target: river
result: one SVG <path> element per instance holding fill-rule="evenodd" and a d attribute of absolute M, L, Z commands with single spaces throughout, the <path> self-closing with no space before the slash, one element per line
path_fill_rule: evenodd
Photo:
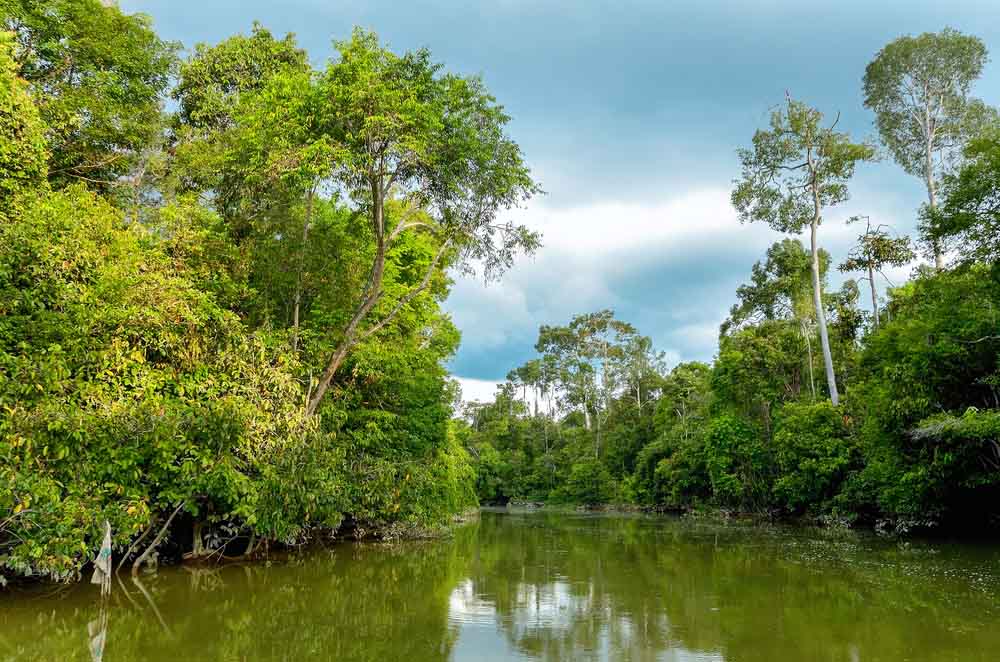
<path fill-rule="evenodd" d="M 887 540 L 866 534 L 752 525 L 727 525 L 667 517 L 534 512 L 514 513 L 485 510 L 478 522 L 458 527 L 453 536 L 441 540 L 386 544 L 344 544 L 269 563 L 211 568 L 164 568 L 136 583 L 123 574 L 102 609 L 96 587 L 83 583 L 69 587 L 38 586 L 0 592 L 0 661 L 46 660 L 161 661 L 250 661 L 355 660 L 419 662 L 426 660 L 641 660 L 759 662 L 806 661 L 964 661 L 1000 659 L 1000 544 Z"/>

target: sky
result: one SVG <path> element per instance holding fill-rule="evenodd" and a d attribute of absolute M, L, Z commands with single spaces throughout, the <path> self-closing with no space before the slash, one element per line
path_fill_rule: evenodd
<path fill-rule="evenodd" d="M 540 324 L 566 324 L 573 315 L 608 308 L 650 337 L 671 363 L 714 358 L 719 325 L 735 300 L 736 287 L 748 279 L 753 264 L 780 235 L 764 226 L 741 226 L 728 200 L 733 180 L 740 173 L 735 148 L 746 145 L 788 92 L 832 117 L 840 113 L 839 127 L 858 139 L 875 138 L 872 114 L 862 106 L 861 80 L 866 65 L 880 48 L 897 36 L 952 27 L 978 36 L 1000 55 L 1000 2 L 996 0 L 841 0 L 835 3 L 776 0 L 717 1 L 465 0 L 280 0 L 119 0 L 124 11 L 149 13 L 159 34 L 191 48 L 198 42 L 215 43 L 259 21 L 275 33 L 293 32 L 317 66 L 333 55 L 332 40 L 347 38 L 355 24 L 373 30 L 397 52 L 426 46 L 450 72 L 480 75 L 512 118 L 509 130 L 546 193 L 511 215 L 543 234 L 543 246 L 535 256 L 520 259 L 498 284 L 459 276 L 445 306 L 464 337 L 450 368 L 468 399 L 488 400 L 508 371 L 531 357 Z M 860 167 L 851 185 L 851 200 L 826 212 L 819 240 L 838 262 L 846 255 L 860 228 L 844 224 L 849 216 L 862 213 L 900 233 L 913 233 L 925 189 L 889 160 Z M 973 93 L 994 105 L 1000 105 L 1000 63 L 991 62 Z M 911 269 L 906 267 L 887 273 L 898 284 Z"/>

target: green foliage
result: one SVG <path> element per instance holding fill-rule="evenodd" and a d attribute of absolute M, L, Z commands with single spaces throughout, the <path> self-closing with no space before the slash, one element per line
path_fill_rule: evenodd
<path fill-rule="evenodd" d="M 0 563 L 6 572 L 69 579 L 92 558 L 106 519 L 112 526 L 116 551 L 170 522 L 165 548 L 173 555 L 227 538 L 231 545 L 210 551 L 229 554 L 260 540 L 291 544 L 349 528 L 356 535 L 392 535 L 436 526 L 476 503 L 475 473 L 452 415 L 454 390 L 444 365 L 459 343 L 459 333 L 439 306 L 452 284 L 444 269 L 459 260 L 484 258 L 492 275 L 537 239 L 511 225 L 493 237 L 493 212 L 535 191 L 516 145 L 502 133 L 507 117 L 478 81 L 443 74 L 424 54 L 396 56 L 363 32 L 345 44 L 342 62 L 315 76 L 291 36 L 277 41 L 262 27 L 213 47 L 201 46 L 184 66 L 174 95 L 181 105 L 173 118 L 161 115 L 159 67 L 172 68 L 172 48 L 156 39 L 143 18 L 83 0 L 42 9 L 29 2 L 3 5 L 21 41 L 14 50 L 30 82 L 22 82 L 11 59 L 0 59 L 0 155 L 20 155 L 0 162 L 4 201 L 0 248 Z M 395 186 L 385 179 L 378 227 L 363 221 L 373 202 L 360 192 L 346 202 L 328 185 L 350 162 L 368 159 L 365 143 L 350 136 L 350 123 L 366 110 L 357 103 L 375 78 L 400 105 L 380 107 L 387 118 L 366 125 L 399 148 Z M 308 405 L 331 353 L 340 348 L 375 259 L 380 267 L 369 307 L 376 319 L 353 339 L 318 417 Z M 58 123 L 48 126 L 59 181 L 121 176 L 143 154 L 136 176 L 117 180 L 128 196 L 99 181 L 89 192 L 81 184 L 47 188 L 45 122 L 57 110 L 82 114 L 71 136 Z M 38 81 L 63 72 L 49 57 L 80 57 L 78 74 L 49 87 Z M 450 241 L 434 232 L 401 230 L 433 224 L 456 235 Z M 97 44 L 108 24 L 120 27 L 121 34 Z M 424 197 L 406 197 L 416 183 L 429 183 Z M 106 152 L 97 156 L 93 138 L 107 137 Z M 169 152 L 156 132 L 170 125 Z M 122 58 L 134 57 L 130 71 L 119 71 Z M 540 481 L 525 480 L 518 489 L 535 490 Z"/>
<path fill-rule="evenodd" d="M 964 153 L 967 162 L 956 174 L 945 179 L 945 199 L 939 211 L 926 210 L 929 233 L 937 240 L 953 241 L 962 261 L 1000 263 L 1000 194 L 997 189 L 997 182 L 1000 178 L 1000 124 L 995 124 L 990 129 L 969 142 Z"/>
<path fill-rule="evenodd" d="M 721 333 L 725 334 L 746 324 L 779 319 L 793 319 L 808 323 L 815 321 L 815 312 L 812 308 L 811 255 L 799 240 L 788 238 L 769 246 L 765 261 L 758 261 L 753 265 L 750 283 L 741 285 L 737 288 L 738 303 L 731 308 L 729 317 L 721 326 Z M 830 262 L 830 254 L 821 248 L 818 253 L 821 283 L 825 286 Z"/>
<path fill-rule="evenodd" d="M 18 69 L 12 58 L 13 38 L 9 33 L 0 32 L 0 201 L 0 213 L 4 212 L 18 194 L 40 186 L 47 174 L 47 153 L 43 124 L 27 90 L 27 86 L 18 74 Z"/>
<path fill-rule="evenodd" d="M 963 428 L 934 425 L 963 415 L 971 407 L 988 411 L 999 408 L 997 381 L 1000 340 L 996 335 L 1000 289 L 986 265 L 944 273 L 926 273 L 891 294 L 892 321 L 868 341 L 859 364 L 863 378 L 852 397 L 852 409 L 860 419 L 862 444 L 868 463 L 852 483 L 848 498 L 859 511 L 878 511 L 897 518 L 918 521 L 939 521 L 976 513 L 987 519 L 993 508 L 981 506 L 962 512 L 968 498 L 986 499 L 995 470 L 973 458 L 989 446 L 969 445 L 956 433 Z M 984 485 L 978 496 L 972 485 Z M 984 411 L 984 422 L 991 419 Z"/>
<path fill-rule="evenodd" d="M 814 403 L 793 403 L 784 407 L 776 424 L 774 439 L 774 457 L 778 476 L 774 485 L 774 496 L 777 504 L 793 512 L 798 512 L 808 508 L 823 508 L 838 491 L 844 478 L 858 458 L 842 413 L 827 402 Z"/>
<path fill-rule="evenodd" d="M 907 173 L 924 178 L 936 178 L 940 176 L 937 159 L 948 156 L 945 152 L 959 146 L 976 127 L 973 121 L 980 113 L 981 105 L 969 99 L 971 85 L 980 75 L 987 60 L 987 51 L 981 39 L 946 27 L 942 32 L 899 37 L 884 47 L 866 68 L 864 79 L 865 105 L 876 113 L 876 123 L 881 139 L 897 162 Z"/>
<path fill-rule="evenodd" d="M 772 463 L 769 450 L 756 430 L 734 415 L 724 414 L 712 419 L 709 423 L 705 440 L 705 461 L 714 499 L 720 505 L 745 509 L 758 510 L 768 506 L 771 486 Z"/>
<path fill-rule="evenodd" d="M 81 180 L 105 189 L 132 168 L 139 153 L 152 142 L 161 124 L 161 99 L 176 64 L 175 45 L 163 41 L 153 32 L 148 16 L 124 14 L 115 4 L 92 0 L 3 0 L 0 4 L 0 17 L 4 28 L 16 34 L 15 57 L 35 99 L 46 129 L 50 155 L 49 176 L 57 186 Z"/>
<path fill-rule="evenodd" d="M 615 496 L 611 476 L 606 467 L 598 461 L 591 459 L 578 462 L 572 465 L 566 482 L 554 495 L 555 501 L 567 501 L 586 505 L 605 504 L 613 501 Z"/>
<path fill-rule="evenodd" d="M 845 201 L 848 197 L 847 182 L 852 177 L 857 163 L 874 159 L 874 148 L 870 145 L 852 143 L 848 135 L 835 130 L 836 121 L 829 127 L 822 126 L 823 116 L 819 111 L 789 97 L 785 109 L 772 112 L 770 130 L 758 130 L 753 137 L 753 149 L 738 149 L 743 171 L 742 178 L 737 181 L 731 197 L 742 222 L 765 222 L 778 232 L 797 233 L 819 219 L 820 210 Z"/>
<path fill-rule="evenodd" d="M 179 82 L 172 92 L 173 98 L 179 102 L 178 122 L 200 129 L 220 129 L 233 125 L 232 112 L 243 96 L 260 90 L 272 76 L 282 71 L 303 72 L 308 68 L 307 54 L 297 46 L 294 36 L 290 34 L 279 40 L 260 24 L 255 22 L 250 35 L 236 35 L 215 46 L 198 44 L 192 57 L 179 67 Z"/>
<path fill-rule="evenodd" d="M 908 237 L 891 237 L 883 225 L 871 228 L 870 219 L 866 218 L 867 224 L 866 231 L 858 237 L 858 242 L 838 269 L 845 272 L 879 272 L 887 266 L 902 266 L 915 259 L 915 254 L 910 246 L 910 241 Z M 851 217 L 849 223 L 858 221 L 861 217 Z"/>

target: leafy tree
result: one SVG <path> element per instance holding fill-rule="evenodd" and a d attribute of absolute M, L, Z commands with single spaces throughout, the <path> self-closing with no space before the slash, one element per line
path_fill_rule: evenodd
<path fill-rule="evenodd" d="M 281 72 L 308 72 L 308 60 L 305 51 L 299 48 L 293 35 L 289 34 L 277 40 L 268 29 L 255 21 L 250 35 L 235 35 L 215 46 L 198 43 L 192 57 L 180 65 L 178 83 L 170 94 L 179 104 L 177 120 L 181 125 L 204 130 L 218 130 L 234 126 L 235 120 L 232 114 L 243 96 L 260 91 L 273 76 Z"/>
<path fill-rule="evenodd" d="M 789 238 L 773 244 L 768 248 L 765 260 L 756 262 L 752 269 L 750 283 L 738 286 L 736 294 L 738 302 L 731 308 L 729 318 L 722 324 L 721 333 L 727 334 L 748 324 L 756 324 L 767 320 L 790 319 L 814 319 L 816 310 L 812 309 L 811 256 L 799 240 Z M 830 260 L 829 252 L 819 249 L 821 281 L 825 284 Z"/>
<path fill-rule="evenodd" d="M 139 153 L 153 143 L 160 125 L 161 99 L 176 64 L 176 45 L 161 40 L 152 29 L 148 16 L 124 14 L 115 4 L 92 0 L 3 0 L 0 4 L 0 18 L 5 29 L 14 33 L 17 43 L 14 55 L 38 105 L 39 114 L 46 126 L 50 154 L 49 177 L 56 186 L 83 180 L 105 191 L 133 169 Z"/>
<path fill-rule="evenodd" d="M 858 457 L 841 414 L 827 402 L 803 404 L 793 403 L 783 408 L 777 424 L 774 439 L 776 468 L 778 473 L 774 486 L 775 501 L 788 510 L 800 512 L 807 508 L 823 508 L 838 492 L 849 471 L 853 469 Z"/>
<path fill-rule="evenodd" d="M 839 265 L 838 269 L 843 272 L 865 272 L 869 284 L 872 300 L 874 328 L 878 329 L 880 321 L 878 299 L 875 281 L 875 272 L 879 273 L 885 278 L 882 270 L 888 266 L 903 266 L 915 258 L 908 236 L 895 238 L 889 235 L 886 226 L 880 224 L 873 228 L 869 217 L 854 216 L 847 223 L 859 222 L 863 217 L 866 223 L 865 232 L 858 237 L 858 242 L 851 251 L 846 260 Z"/>
<path fill-rule="evenodd" d="M 477 79 L 442 74 L 425 49 L 398 56 L 379 44 L 376 35 L 356 30 L 351 40 L 338 43 L 339 59 L 330 65 L 321 82 L 327 96 L 331 134 L 345 153 L 332 176 L 354 202 L 370 229 L 373 252 L 369 277 L 310 398 L 307 410 L 314 414 L 347 354 L 358 344 L 379 331 L 428 286 L 437 267 L 447 255 L 469 268 L 474 260 L 482 264 L 487 277 L 496 276 L 508 266 L 518 251 L 533 251 L 539 239 L 525 227 L 497 221 L 497 213 L 522 202 L 538 191 L 515 143 L 503 133 L 509 118 Z M 423 228 L 439 242 L 437 252 L 418 283 L 387 302 L 383 287 L 387 255 L 400 235 Z M 407 206 L 396 218 L 386 218 L 386 199 L 396 190 Z"/>
<path fill-rule="evenodd" d="M 930 209 L 936 209 L 938 191 L 942 178 L 952 167 L 967 139 L 996 114 L 979 101 L 970 97 L 971 86 L 980 75 L 987 60 L 987 49 L 977 37 L 947 28 L 940 32 L 900 37 L 886 45 L 866 68 L 864 79 L 865 106 L 874 111 L 881 140 L 898 164 L 908 173 L 925 181 Z M 944 251 L 939 237 L 928 236 L 937 268 L 944 267 Z"/>
<path fill-rule="evenodd" d="M 940 238 L 957 239 L 957 250 L 965 262 L 981 261 L 995 264 L 1000 263 L 1000 191 L 997 184 L 1000 179 L 1000 128 L 995 128 L 970 141 L 965 152 L 967 161 L 958 173 L 946 179 L 944 201 L 939 212 L 930 216 L 928 224 L 933 235 Z"/>
<path fill-rule="evenodd" d="M 28 93 L 26 83 L 18 77 L 16 65 L 11 56 L 13 41 L 11 34 L 0 32 L 0 200 L 0 214 L 14 199 L 18 193 L 40 188 L 47 175 L 47 153 L 43 125 L 36 108 Z"/>
<path fill-rule="evenodd" d="M 817 236 L 823 209 L 845 201 L 848 196 L 847 184 L 858 162 L 873 159 L 875 150 L 869 145 L 852 143 L 848 135 L 835 131 L 836 121 L 829 127 L 822 127 L 822 113 L 788 97 L 785 109 L 772 112 L 771 130 L 758 130 L 753 137 L 753 149 L 739 149 L 743 172 L 732 193 L 732 202 L 738 211 L 741 222 L 765 222 L 777 231 L 797 233 L 809 226 L 812 256 L 813 294 L 830 397 L 835 406 L 839 399 L 823 304 L 819 248 Z"/>
<path fill-rule="evenodd" d="M 811 301 L 812 286 L 811 255 L 797 239 L 785 239 L 769 247 L 765 262 L 755 262 L 752 272 L 751 282 L 737 287 L 738 303 L 731 308 L 729 317 L 720 328 L 720 335 L 727 335 L 749 323 L 758 324 L 765 321 L 792 320 L 799 325 L 805 346 L 810 391 L 815 399 L 816 389 L 814 375 L 813 342 L 816 326 L 815 309 Z M 825 250 L 819 249 L 821 287 L 826 287 L 830 256 Z"/>
<path fill-rule="evenodd" d="M 974 411 L 967 430 L 962 426 L 951 427 L 951 422 L 972 409 L 996 412 L 999 404 L 997 382 L 1000 339 L 996 336 L 998 288 L 986 265 L 974 265 L 967 269 L 948 272 L 926 271 L 910 282 L 891 291 L 892 319 L 868 340 L 861 357 L 859 383 L 853 388 L 851 410 L 860 423 L 859 436 L 867 462 L 845 491 L 845 500 L 860 512 L 880 512 L 904 522 L 930 523 L 977 513 L 987 517 L 995 511 L 989 504 L 994 471 L 989 463 L 994 449 L 977 434 Z"/>
<path fill-rule="evenodd" d="M 603 310 L 596 313 L 577 315 L 564 327 L 553 327 L 542 325 L 535 348 L 556 365 L 566 404 L 581 407 L 588 431 L 593 424 L 596 433 L 594 437 L 594 455 L 599 457 L 601 444 L 601 423 L 607 419 L 611 398 L 620 387 L 628 346 L 635 340 L 636 330 L 629 324 L 616 319 L 612 310 Z"/>

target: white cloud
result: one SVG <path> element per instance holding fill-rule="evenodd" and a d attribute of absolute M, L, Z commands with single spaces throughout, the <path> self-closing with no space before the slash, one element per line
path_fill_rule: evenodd
<path fill-rule="evenodd" d="M 619 311 L 653 307 L 646 302 L 666 284 L 661 282 L 630 283 L 642 272 L 676 269 L 679 262 L 690 263 L 683 276 L 697 286 L 700 279 L 711 279 L 713 266 L 711 254 L 718 252 L 746 251 L 748 259 L 761 251 L 773 238 L 769 229 L 757 226 L 741 227 L 729 202 L 729 190 L 705 189 L 682 194 L 668 202 L 647 204 L 610 202 L 569 208 L 546 207 L 544 199 L 516 213 L 515 220 L 543 233 L 543 246 L 535 257 L 521 259 L 500 282 L 486 285 L 476 279 L 458 278 L 446 306 L 463 335 L 463 346 L 482 352 L 516 344 L 529 350 L 534 344 L 539 324 L 565 323 L 573 314 L 610 307 Z M 689 310 L 670 299 L 656 302 L 655 307 L 668 311 L 672 319 L 692 325 L 705 324 L 698 311 Z M 718 301 L 709 301 L 713 318 L 709 327 L 717 328 Z M 499 378 L 511 366 L 501 362 L 492 372 Z M 639 328 L 658 337 L 669 329 Z M 705 328 L 698 328 L 699 341 L 705 341 Z M 707 255 L 703 262 L 695 257 L 700 254 Z"/>
<path fill-rule="evenodd" d="M 748 279 L 753 262 L 762 258 L 767 247 L 784 236 L 761 224 L 741 225 L 729 200 L 729 188 L 715 187 L 683 192 L 663 202 L 600 202 L 572 207 L 549 207 L 544 197 L 513 216 L 516 220 L 543 233 L 543 246 L 535 257 L 521 259 L 500 282 L 488 285 L 473 279 L 458 279 L 446 306 L 463 335 L 463 353 L 456 369 L 464 377 L 490 377 L 500 381 L 507 370 L 531 355 L 539 324 L 564 324 L 575 314 L 609 307 L 634 324 L 671 358 L 671 362 L 710 358 L 716 351 L 718 327 L 735 299 L 736 286 Z M 901 233 L 913 232 L 912 199 L 858 185 L 855 200 L 829 211 L 819 233 L 820 244 L 833 255 L 835 265 L 844 258 L 863 228 L 844 223 L 850 215 L 867 214 Z M 469 391 L 492 396 L 494 382 L 489 379 Z M 830 288 L 838 288 L 846 276 L 833 268 L 830 274 Z M 907 267 L 887 274 L 898 284 L 911 269 Z M 866 288 L 862 288 L 862 306 L 869 307 Z M 808 232 L 799 237 L 808 247 Z"/>
<path fill-rule="evenodd" d="M 478 401 L 481 402 L 493 402 L 496 389 L 496 382 L 491 380 L 485 380 L 459 377 L 455 377 L 462 389 L 462 400 L 466 402 Z"/>

